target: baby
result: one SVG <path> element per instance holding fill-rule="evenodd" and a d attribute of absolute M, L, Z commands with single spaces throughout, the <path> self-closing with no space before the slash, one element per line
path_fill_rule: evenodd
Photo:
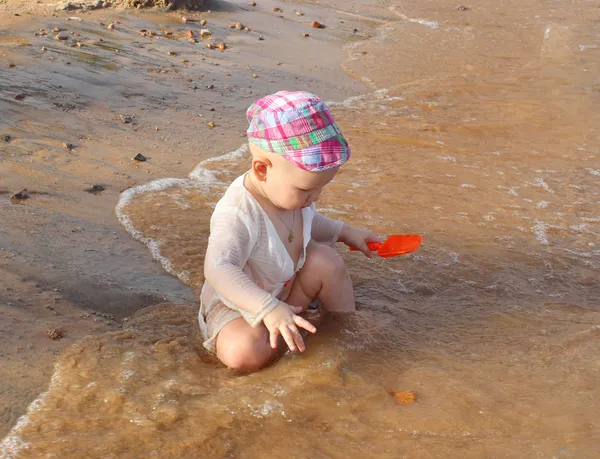
<path fill-rule="evenodd" d="M 380 239 L 368 230 L 355 228 L 317 213 L 315 205 L 324 187 L 334 178 L 340 166 L 350 158 L 350 149 L 324 102 L 312 93 L 281 91 L 258 100 L 249 107 L 246 114 L 250 124 L 247 133 L 252 160 L 252 168 L 233 182 L 217 205 L 211 218 L 210 233 L 204 266 L 205 282 L 202 290 L 199 323 L 205 340 L 204 346 L 230 368 L 246 371 L 260 369 L 272 361 L 285 342 L 291 351 L 305 351 L 305 345 L 299 328 L 315 334 L 316 328 L 301 316 L 313 301 L 319 300 L 327 311 L 341 313 L 355 311 L 353 287 L 343 259 L 332 247 L 338 241 L 357 248 L 368 257 L 373 256 L 366 243 Z"/>

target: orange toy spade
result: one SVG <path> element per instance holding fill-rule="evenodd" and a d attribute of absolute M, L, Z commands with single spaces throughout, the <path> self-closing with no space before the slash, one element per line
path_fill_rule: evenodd
<path fill-rule="evenodd" d="M 402 255 L 416 251 L 420 247 L 422 240 L 422 235 L 393 235 L 388 237 L 385 242 L 372 242 L 368 243 L 369 249 L 376 252 L 379 257 L 386 258 Z M 350 247 L 350 251 L 357 251 L 356 247 Z"/>

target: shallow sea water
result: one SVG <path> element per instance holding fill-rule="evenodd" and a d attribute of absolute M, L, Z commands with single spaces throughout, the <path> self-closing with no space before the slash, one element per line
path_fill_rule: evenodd
<path fill-rule="evenodd" d="M 247 376 L 230 372 L 202 350 L 196 322 L 197 305 L 160 305 L 138 312 L 122 331 L 83 341 L 61 357 L 49 389 L 2 445 L 22 452 L 17 457 L 77 457 L 81 450 L 89 457 L 384 457 L 501 457 L 592 458 L 600 456 L 599 384 L 600 370 L 600 153 L 597 73 L 600 63 L 597 8 L 589 2 L 571 2 L 567 7 L 554 2 L 508 3 L 498 8 L 473 7 L 457 20 L 455 4 L 424 2 L 412 12 L 390 7 L 400 18 L 382 26 L 380 36 L 351 50 L 346 70 L 369 80 L 375 88 L 368 94 L 330 105 L 355 154 L 323 194 L 318 206 L 326 215 L 385 234 L 418 233 L 424 236 L 423 246 L 415 255 L 374 261 L 340 248 L 353 276 L 359 311 L 350 320 L 325 320 L 303 355 L 287 355 L 270 368 Z M 185 283 L 199 289 L 210 213 L 228 184 L 249 167 L 247 152 L 243 145 L 235 152 L 202 163 L 184 179 L 167 179 L 125 191 L 116 210 L 131 235 L 146 243 L 162 266 Z M 399 406 L 389 392 L 414 390 L 417 402 Z M 420 43 L 421 55 L 411 55 L 406 48 Z M 363 45 L 368 53 L 357 59 Z"/>

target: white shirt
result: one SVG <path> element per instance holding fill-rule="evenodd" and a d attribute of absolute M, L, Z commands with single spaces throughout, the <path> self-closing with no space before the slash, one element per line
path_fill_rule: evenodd
<path fill-rule="evenodd" d="M 260 324 L 265 316 L 280 303 L 278 296 L 286 284 L 304 264 L 306 257 L 306 248 L 311 239 L 332 245 L 337 241 L 343 223 L 324 216 L 317 212 L 314 204 L 301 210 L 303 226 L 303 248 L 296 267 L 291 258 L 272 221 L 250 192 L 244 186 L 244 174 L 232 183 L 216 206 L 210 221 L 210 234 L 205 258 L 204 271 L 206 280 L 201 291 L 201 310 L 209 310 L 218 301 L 239 312 L 253 327 Z"/>

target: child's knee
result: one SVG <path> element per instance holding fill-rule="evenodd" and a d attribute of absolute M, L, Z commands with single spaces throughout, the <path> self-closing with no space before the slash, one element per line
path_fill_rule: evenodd
<path fill-rule="evenodd" d="M 268 331 L 262 327 L 255 333 L 238 335 L 235 339 L 228 342 L 220 343 L 217 348 L 217 356 L 226 366 L 232 369 L 240 371 L 252 371 L 260 369 L 264 367 L 269 363 L 273 356 L 273 351 L 269 344 L 268 337 Z"/>
<path fill-rule="evenodd" d="M 317 269 L 324 279 L 331 277 L 336 277 L 346 274 L 347 270 L 344 260 L 336 250 L 328 246 L 319 244 L 315 244 L 310 253 L 310 255 L 306 260 L 311 263 L 311 268 Z"/>

